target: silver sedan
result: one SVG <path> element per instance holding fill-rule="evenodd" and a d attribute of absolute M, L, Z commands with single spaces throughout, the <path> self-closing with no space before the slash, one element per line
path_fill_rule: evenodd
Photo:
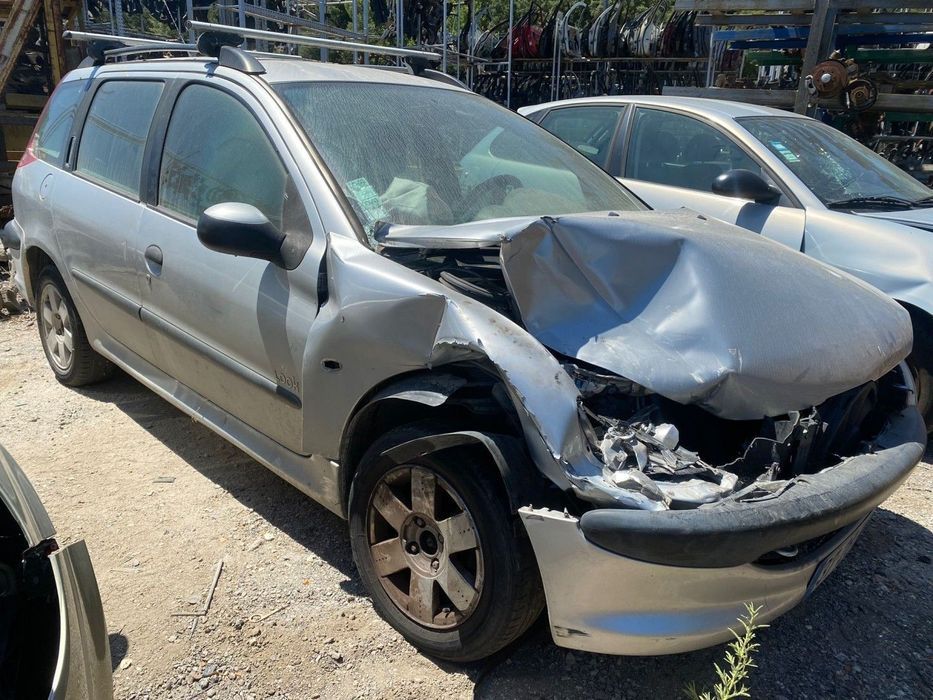
<path fill-rule="evenodd" d="M 642 96 L 607 96 L 560 101 L 523 108 L 518 111 L 558 136 L 619 179 L 655 210 L 686 207 L 757 232 L 857 276 L 890 295 L 910 312 L 914 330 L 914 349 L 909 361 L 918 389 L 918 402 L 930 429 L 933 423 L 933 191 L 859 143 L 817 120 L 775 109 L 713 99 Z"/>

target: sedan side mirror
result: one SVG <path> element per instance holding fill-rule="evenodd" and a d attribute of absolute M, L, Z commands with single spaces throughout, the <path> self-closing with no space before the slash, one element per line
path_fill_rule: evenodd
<path fill-rule="evenodd" d="M 751 171 L 743 169 L 734 169 L 723 173 L 714 179 L 712 186 L 712 192 L 719 195 L 731 197 L 737 197 L 764 204 L 776 204 L 782 195 L 781 191 L 770 185 L 759 175 Z"/>
<path fill-rule="evenodd" d="M 282 262 L 281 249 L 285 236 L 258 208 L 244 203 L 228 202 L 214 205 L 205 210 L 199 218 L 197 225 L 197 234 L 199 239 L 207 248 L 223 253 L 266 260 L 278 264 Z"/>

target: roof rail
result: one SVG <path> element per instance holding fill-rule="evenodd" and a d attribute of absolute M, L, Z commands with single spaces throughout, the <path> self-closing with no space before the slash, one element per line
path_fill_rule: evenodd
<path fill-rule="evenodd" d="M 101 65 L 109 58 L 123 58 L 143 54 L 174 52 L 206 55 L 218 59 L 218 64 L 251 74 L 260 74 L 266 71 L 256 58 L 237 48 L 243 41 L 242 37 L 228 32 L 205 32 L 199 38 L 197 44 L 193 44 L 115 35 L 109 35 L 67 30 L 63 34 L 63 39 L 88 43 L 88 54 L 92 61 L 92 65 Z"/>
<path fill-rule="evenodd" d="M 423 66 L 414 65 L 422 62 L 429 63 L 441 61 L 441 55 L 435 52 L 374 45 L 370 44 L 284 33 L 195 21 L 190 21 L 188 27 L 201 31 L 236 35 L 244 39 L 248 38 L 259 39 L 286 44 L 299 45 L 340 50 L 363 52 L 411 59 L 410 63 L 415 71 L 423 70 Z"/>

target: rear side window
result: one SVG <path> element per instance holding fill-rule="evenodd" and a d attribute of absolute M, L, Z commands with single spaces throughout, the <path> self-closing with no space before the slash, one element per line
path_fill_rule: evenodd
<path fill-rule="evenodd" d="M 134 197 L 139 196 L 140 178 L 144 150 L 150 126 L 163 86 L 161 82 L 125 81 L 114 80 L 103 83 L 95 94 L 84 125 L 77 160 L 76 171 L 104 185 Z"/>
<path fill-rule="evenodd" d="M 36 157 L 57 166 L 61 166 L 64 159 L 68 139 L 72 130 L 76 110 L 83 94 L 86 83 L 82 80 L 62 83 L 54 92 L 35 130 L 33 150 Z"/>
<path fill-rule="evenodd" d="M 560 108 L 549 112 L 539 124 L 579 151 L 593 162 L 602 167 L 606 165 L 609 156 L 609 152 L 623 106 L 601 105 Z"/>
<path fill-rule="evenodd" d="M 182 92 L 174 108 L 167 132 L 161 163 L 159 185 L 159 206 L 195 221 L 205 209 L 217 203 L 232 202 L 251 204 L 260 210 L 276 227 L 281 227 L 285 202 L 287 172 L 270 140 L 253 114 L 234 97 L 217 89 L 202 85 L 191 85 Z"/>

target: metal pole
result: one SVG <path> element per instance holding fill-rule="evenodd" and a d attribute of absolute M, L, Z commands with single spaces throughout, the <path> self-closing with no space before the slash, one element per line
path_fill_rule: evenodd
<path fill-rule="evenodd" d="M 448 7 L 447 0 L 443 0 L 443 8 L 442 12 L 443 16 L 442 43 L 443 43 L 442 50 L 442 72 L 447 73 L 447 59 L 448 41 L 447 24 L 448 12 L 447 14 Z"/>
<path fill-rule="evenodd" d="M 366 42 L 369 43 L 369 19 L 370 9 L 369 0 L 363 0 L 363 12 L 362 25 L 363 33 L 366 37 Z M 363 60 L 364 64 L 369 65 L 370 54 L 366 51 L 363 55 Z"/>
<path fill-rule="evenodd" d="M 238 23 L 240 28 L 246 28 L 246 18 L 244 4 L 244 0 L 238 0 Z"/>
<path fill-rule="evenodd" d="M 114 6 L 115 10 L 117 34 L 120 35 L 124 35 L 125 33 L 122 6 L 122 0 L 114 0 Z"/>
<path fill-rule="evenodd" d="M 187 19 L 189 22 L 195 19 L 194 15 L 193 6 L 193 0 L 186 0 L 186 7 Z M 193 29 L 189 28 L 188 33 L 188 39 L 190 43 L 195 43 L 196 39 L 196 35 Z"/>
<path fill-rule="evenodd" d="M 358 0 L 352 0 L 352 29 L 355 35 L 358 33 Z M 358 65 L 359 61 L 359 57 L 358 53 L 354 52 L 353 57 L 353 63 Z"/>
<path fill-rule="evenodd" d="M 397 44 L 399 48 L 403 48 L 404 44 L 404 9 L 403 0 L 396 0 L 397 34 Z M 401 65 L 402 61 L 400 57 L 396 64 Z"/>
<path fill-rule="evenodd" d="M 511 109 L 511 93 L 512 71 L 512 55 L 513 35 L 514 13 L 514 0 L 509 0 L 509 30 L 507 36 L 508 51 L 507 68 L 507 108 Z"/>
<path fill-rule="evenodd" d="M 318 10 L 319 14 L 318 20 L 322 25 L 326 23 L 326 0 L 319 0 Z M 323 62 L 327 62 L 329 58 L 328 51 L 326 48 L 320 48 L 320 60 Z"/>
<path fill-rule="evenodd" d="M 108 4 L 110 12 L 111 34 L 117 34 L 115 22 L 114 0 L 108 0 Z"/>

